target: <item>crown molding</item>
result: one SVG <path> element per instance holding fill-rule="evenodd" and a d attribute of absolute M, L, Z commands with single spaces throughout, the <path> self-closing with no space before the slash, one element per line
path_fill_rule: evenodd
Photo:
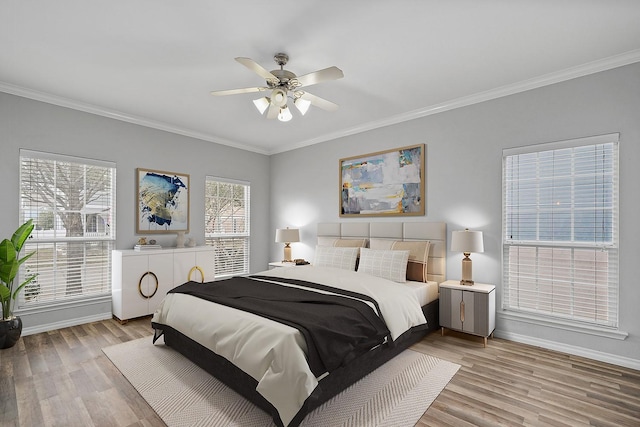
<path fill-rule="evenodd" d="M 260 154 L 269 155 L 276 154 L 392 125 L 499 98 L 573 79 L 635 63 L 640 61 L 640 49 L 638 49 L 581 65 L 486 91 L 418 109 L 409 112 L 330 133 L 296 143 L 280 146 L 270 151 L 224 139 L 216 136 L 178 127 L 170 124 L 58 96 L 6 83 L 0 81 L 0 91 L 18 96 L 93 114 L 194 138 Z"/>
<path fill-rule="evenodd" d="M 380 120 L 371 122 L 329 134 L 324 135 L 284 147 L 277 151 L 269 152 L 274 154 L 356 134 L 444 112 L 515 94 L 569 80 L 639 62 L 640 62 L 640 49 L 638 49 L 556 72 L 547 74 L 523 81 L 467 96 L 451 100 Z"/>
<path fill-rule="evenodd" d="M 188 137 L 211 142 L 235 148 L 260 154 L 268 155 L 269 153 L 256 147 L 241 144 L 215 136 L 198 132 L 191 130 L 182 128 L 166 123 L 94 105 L 47 93 L 14 85 L 0 81 L 0 92 L 2 92 L 47 103 L 105 117 L 176 134 Z"/>

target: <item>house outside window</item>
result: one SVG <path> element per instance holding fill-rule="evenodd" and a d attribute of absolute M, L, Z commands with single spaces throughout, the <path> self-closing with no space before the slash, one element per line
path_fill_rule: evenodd
<path fill-rule="evenodd" d="M 249 273 L 250 233 L 250 184 L 245 182 L 207 176 L 205 186 L 205 240 L 207 245 L 215 246 L 215 274 L 216 278 Z"/>
<path fill-rule="evenodd" d="M 18 302 L 18 309 L 34 308 L 111 294 L 111 252 L 115 246 L 115 186 L 116 172 L 115 163 L 27 150 L 20 150 L 20 223 L 32 218 L 35 226 L 31 237 L 24 246 L 25 253 L 36 251 L 35 255 L 25 262 L 22 273 L 38 273 L 36 281 L 27 285 Z"/>
<path fill-rule="evenodd" d="M 618 134 L 613 134 L 504 150 L 503 161 L 503 309 L 537 318 L 615 329 L 618 325 L 619 286 L 618 279 Z"/>

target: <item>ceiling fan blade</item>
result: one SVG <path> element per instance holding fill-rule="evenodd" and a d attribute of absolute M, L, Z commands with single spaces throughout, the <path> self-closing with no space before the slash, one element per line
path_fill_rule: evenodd
<path fill-rule="evenodd" d="M 266 87 L 252 87 L 250 88 L 233 89 L 229 90 L 215 91 L 210 92 L 211 95 L 218 96 L 222 96 L 238 94 L 247 93 L 259 92 L 264 91 L 270 89 Z"/>
<path fill-rule="evenodd" d="M 325 81 L 336 80 L 344 77 L 343 71 L 334 66 L 328 68 L 310 73 L 300 76 L 296 77 L 301 86 L 308 86 L 320 83 Z"/>
<path fill-rule="evenodd" d="M 268 110 L 267 114 L 267 118 L 269 119 L 273 119 L 277 118 L 280 111 L 280 107 L 271 103 Z"/>
<path fill-rule="evenodd" d="M 307 92 L 304 92 L 301 96 L 302 99 L 305 99 L 311 102 L 311 104 L 327 111 L 335 111 L 340 107 L 334 103 Z"/>
<path fill-rule="evenodd" d="M 279 81 L 279 79 L 270 72 L 257 63 L 251 59 L 242 57 L 236 57 L 235 60 L 256 73 L 260 76 L 267 80 L 272 80 Z"/>

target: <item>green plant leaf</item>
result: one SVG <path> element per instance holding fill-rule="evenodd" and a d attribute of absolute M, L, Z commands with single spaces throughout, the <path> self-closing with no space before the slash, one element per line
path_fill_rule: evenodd
<path fill-rule="evenodd" d="M 7 285 L 9 285 L 18 272 L 19 266 L 17 259 L 17 253 L 12 242 L 5 238 L 0 244 L 0 280 Z"/>
<path fill-rule="evenodd" d="M 12 306 L 20 292 L 25 286 L 35 280 L 37 274 L 30 275 L 27 279 L 14 290 L 14 279 L 18 274 L 21 265 L 35 253 L 35 251 L 19 259 L 19 254 L 24 244 L 31 234 L 34 227 L 32 218 L 19 227 L 12 235 L 11 240 L 5 239 L 0 242 L 0 300 L 2 307 L 2 315 L 5 320 L 12 315 Z"/>
<path fill-rule="evenodd" d="M 17 253 L 13 244 L 10 240 L 4 238 L 0 244 L 0 262 L 11 263 L 17 257 Z"/>
<path fill-rule="evenodd" d="M 32 282 L 36 279 L 37 275 L 36 273 L 28 278 L 13 292 L 12 299 L 15 301 L 20 291 L 28 284 Z"/>
<path fill-rule="evenodd" d="M 32 232 L 34 227 L 33 223 L 33 219 L 29 219 L 29 220 L 20 226 L 14 233 L 11 240 L 16 251 L 19 253 L 24 243 Z"/>
<path fill-rule="evenodd" d="M 11 296 L 11 292 L 9 288 L 3 284 L 0 284 L 0 301 L 2 308 L 2 320 L 10 317 Z"/>
<path fill-rule="evenodd" d="M 18 260 L 18 265 L 22 265 L 24 262 L 36 253 L 36 251 L 34 251 L 26 255 Z"/>
<path fill-rule="evenodd" d="M 5 285 L 4 284 L 0 284 L 0 300 L 3 301 L 9 298 L 11 295 L 10 289 Z"/>

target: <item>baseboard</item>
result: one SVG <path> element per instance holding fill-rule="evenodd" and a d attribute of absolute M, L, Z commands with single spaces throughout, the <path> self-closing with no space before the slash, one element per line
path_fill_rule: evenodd
<path fill-rule="evenodd" d="M 529 337 L 529 336 L 496 330 L 493 336 L 504 339 L 543 348 L 583 357 L 632 369 L 640 370 L 640 360 L 620 356 L 584 348 L 542 339 Z"/>
<path fill-rule="evenodd" d="M 70 319 L 63 321 L 45 324 L 41 324 L 36 326 L 23 328 L 21 336 L 25 336 L 40 333 L 83 324 L 99 321 L 110 319 L 112 318 L 112 314 L 110 310 L 109 312 L 94 314 L 94 315 Z"/>

